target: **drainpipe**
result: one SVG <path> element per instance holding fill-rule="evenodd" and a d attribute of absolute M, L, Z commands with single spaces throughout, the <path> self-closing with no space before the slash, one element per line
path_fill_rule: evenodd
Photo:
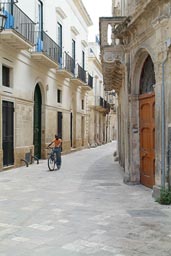
<path fill-rule="evenodd" d="M 162 63 L 162 79 L 161 96 L 161 186 L 164 190 L 165 188 L 165 155 L 165 76 L 164 78 L 165 70 L 165 63 L 167 62 L 168 56 L 168 51 L 167 49 L 166 55 Z M 166 41 L 168 47 L 170 46 Z"/>

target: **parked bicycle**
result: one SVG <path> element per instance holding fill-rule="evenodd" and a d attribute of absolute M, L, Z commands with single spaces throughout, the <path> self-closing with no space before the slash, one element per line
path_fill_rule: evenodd
<path fill-rule="evenodd" d="M 51 147 L 46 148 L 51 150 L 49 154 L 48 152 L 49 157 L 48 158 L 48 167 L 50 171 L 54 171 L 55 170 L 55 166 L 56 166 L 56 170 L 59 170 L 61 166 L 61 165 L 58 164 L 59 161 L 58 156 L 59 158 L 58 154 L 57 155 L 55 151 L 54 153 L 54 149 L 55 148 Z M 60 149 L 59 147 L 59 151 L 60 151 Z M 59 152 L 59 154 L 61 153 Z"/>

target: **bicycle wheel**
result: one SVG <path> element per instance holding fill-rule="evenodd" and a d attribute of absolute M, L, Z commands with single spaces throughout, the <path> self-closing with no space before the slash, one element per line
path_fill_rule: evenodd
<path fill-rule="evenodd" d="M 53 171 L 55 168 L 55 160 L 51 158 L 51 155 L 48 159 L 48 167 L 50 171 Z"/>

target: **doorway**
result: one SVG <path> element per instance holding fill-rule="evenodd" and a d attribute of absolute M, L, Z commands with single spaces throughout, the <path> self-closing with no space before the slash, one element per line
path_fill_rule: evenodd
<path fill-rule="evenodd" d="M 4 101 L 2 103 L 2 119 L 3 125 L 2 129 L 3 145 L 2 144 L 3 150 L 3 166 L 9 166 L 14 164 L 14 105 L 12 102 Z"/>
<path fill-rule="evenodd" d="M 57 132 L 58 136 L 62 139 L 62 112 L 59 112 L 58 110 L 57 115 Z"/>
<path fill-rule="evenodd" d="M 72 134 L 73 128 L 73 115 L 71 111 L 70 116 L 70 140 L 71 148 L 73 145 L 73 141 L 72 143 L 73 139 L 73 132 Z"/>
<path fill-rule="evenodd" d="M 81 144 L 83 144 L 80 146 L 84 146 L 84 141 L 85 137 L 84 139 L 85 134 L 84 136 L 85 130 L 85 119 L 83 115 L 81 118 L 81 136 L 82 140 Z"/>
<path fill-rule="evenodd" d="M 42 99 L 41 92 L 39 84 L 37 84 L 35 88 L 34 99 L 34 136 L 33 140 L 34 148 L 34 155 L 40 159 L 41 157 L 41 123 L 42 105 Z"/>
<path fill-rule="evenodd" d="M 142 184 L 148 187 L 152 188 L 155 183 L 155 118 L 154 114 L 155 104 L 155 97 L 153 92 L 151 95 L 148 94 L 140 96 L 139 102 L 140 106 L 140 180 L 141 184 Z"/>
<path fill-rule="evenodd" d="M 151 188 L 155 185 L 155 97 L 154 88 L 155 80 L 154 65 L 150 56 L 148 55 L 144 62 L 141 73 L 140 81 L 140 85 L 139 108 L 139 122 L 140 134 L 139 132 L 140 140 L 140 180 L 141 184 Z"/>

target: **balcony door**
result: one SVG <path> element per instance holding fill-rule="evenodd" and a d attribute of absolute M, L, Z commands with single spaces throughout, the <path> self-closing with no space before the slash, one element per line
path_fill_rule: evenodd
<path fill-rule="evenodd" d="M 62 33 L 62 26 L 58 21 L 57 25 L 57 29 L 58 39 L 59 52 L 58 57 L 58 63 L 61 64 L 62 64 L 62 46 L 63 42 Z"/>

